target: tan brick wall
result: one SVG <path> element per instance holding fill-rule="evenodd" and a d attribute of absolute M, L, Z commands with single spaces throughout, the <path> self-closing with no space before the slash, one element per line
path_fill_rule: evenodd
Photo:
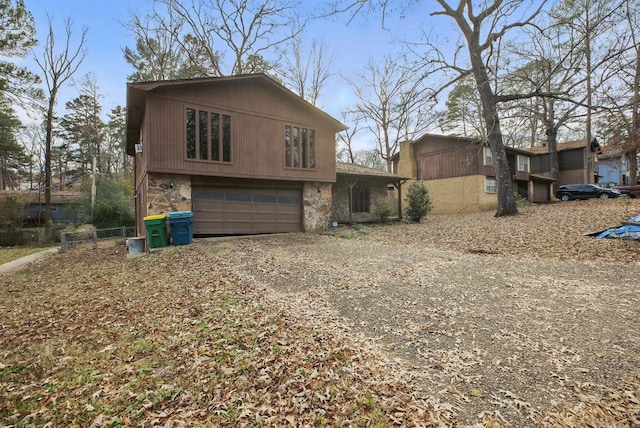
<path fill-rule="evenodd" d="M 417 164 L 414 155 L 414 147 L 410 141 L 400 142 L 399 149 L 399 154 L 398 167 L 397 174 L 406 177 L 417 178 Z"/>
<path fill-rule="evenodd" d="M 565 170 L 560 172 L 559 180 L 558 185 L 572 184 L 580 184 L 585 183 L 586 178 L 584 169 L 578 169 L 576 170 Z"/>
<path fill-rule="evenodd" d="M 440 214 L 448 213 L 471 212 L 489 210 L 497 208 L 497 194 L 486 193 L 484 188 L 485 182 L 484 183 L 485 176 L 481 175 L 475 175 L 473 176 L 456 177 L 447 179 L 429 180 L 424 182 L 428 190 L 432 203 L 432 209 L 429 213 Z M 407 207 L 406 194 L 410 182 L 407 182 L 403 187 L 404 200 L 403 207 Z"/>

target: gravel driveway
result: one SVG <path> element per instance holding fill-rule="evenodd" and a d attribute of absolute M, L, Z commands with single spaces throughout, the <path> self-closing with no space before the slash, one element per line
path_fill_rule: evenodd
<path fill-rule="evenodd" d="M 432 247 L 429 242 L 391 242 L 385 238 L 389 228 L 374 228 L 369 235 L 352 239 L 311 234 L 294 234 L 227 241 L 210 241 L 211 248 L 231 250 L 245 276 L 262 285 L 277 299 L 316 325 L 373 345 L 392 370 L 403 370 L 415 378 L 417 394 L 427 398 L 440 408 L 450 408 L 461 423 L 473 426 L 536 426 L 547 416 L 582 403 L 594 403 L 613 390 L 619 390 L 640 374 L 639 300 L 640 264 L 622 265 L 598 262 L 540 259 L 534 255 L 530 257 L 451 251 Z"/>

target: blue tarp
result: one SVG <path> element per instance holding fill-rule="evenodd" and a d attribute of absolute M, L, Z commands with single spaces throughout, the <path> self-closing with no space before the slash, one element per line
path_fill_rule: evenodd
<path fill-rule="evenodd" d="M 627 239 L 640 240 L 640 220 L 640 215 L 632 218 L 627 223 L 638 223 L 636 224 L 626 224 L 622 226 L 615 228 L 608 229 L 598 234 L 595 238 L 616 238 Z"/>

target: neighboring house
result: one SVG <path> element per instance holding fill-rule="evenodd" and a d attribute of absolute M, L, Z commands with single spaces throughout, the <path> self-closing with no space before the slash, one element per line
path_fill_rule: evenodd
<path fill-rule="evenodd" d="M 612 185 L 624 185 L 628 184 L 628 164 L 626 156 L 607 151 L 598 157 L 598 183 Z"/>
<path fill-rule="evenodd" d="M 337 179 L 332 191 L 333 209 L 333 219 L 338 222 L 343 223 L 376 221 L 380 220 L 376 210 L 381 203 L 387 202 L 391 205 L 392 211 L 391 217 L 399 217 L 402 212 L 401 198 L 396 197 L 401 191 L 401 185 L 410 178 L 397 175 L 351 163 L 337 162 L 336 169 Z"/>
<path fill-rule="evenodd" d="M 623 149 L 616 145 L 604 145 L 598 157 L 598 183 L 611 186 L 624 185 L 635 185 L 629 182 L 630 171 L 628 158 Z M 638 178 L 638 183 L 634 184 L 640 184 L 640 178 Z"/>
<path fill-rule="evenodd" d="M 433 203 L 432 213 L 444 213 L 467 212 L 493 209 L 497 208 L 496 176 L 492 153 L 488 146 L 477 140 L 459 137 L 426 134 L 415 141 L 400 143 L 400 151 L 393 157 L 394 173 L 425 181 L 431 199 Z M 532 173 L 530 169 L 532 154 L 527 151 L 506 147 L 507 160 L 512 172 L 514 190 L 523 198 L 532 202 L 546 202 L 551 200 L 553 179 Z"/>
<path fill-rule="evenodd" d="M 558 185 L 573 184 L 586 184 L 599 182 L 598 177 L 597 156 L 600 152 L 600 146 L 595 138 L 593 139 L 588 151 L 587 148 L 586 139 L 557 144 L 559 171 L 559 176 Z M 550 157 L 548 147 L 544 145 L 526 149 L 530 152 L 536 155 L 531 159 L 531 173 L 538 174 L 548 177 L 551 175 Z"/>
<path fill-rule="evenodd" d="M 17 190 L 13 191 L 0 191 L 0 199 L 9 196 L 14 196 L 24 204 L 23 215 L 23 223 L 30 226 L 43 225 L 45 221 L 46 206 L 44 192 L 36 190 Z M 80 192 L 74 191 L 55 191 L 51 193 L 51 210 L 50 215 L 53 223 L 72 223 L 77 221 L 79 217 L 73 206 L 73 202 L 77 201 L 80 196 Z"/>
<path fill-rule="evenodd" d="M 265 74 L 136 83 L 129 84 L 127 94 L 127 153 L 135 158 L 135 198 L 137 233 L 145 235 L 143 217 L 151 215 L 183 210 L 193 211 L 193 235 L 239 234 L 308 231 L 329 226 L 332 220 L 332 186 L 336 179 L 335 135 L 346 127 L 340 122 L 296 95 Z"/>

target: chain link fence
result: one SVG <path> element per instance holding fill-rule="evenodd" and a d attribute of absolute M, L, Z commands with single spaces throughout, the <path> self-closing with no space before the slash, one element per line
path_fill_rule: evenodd
<path fill-rule="evenodd" d="M 98 241 L 114 240 L 121 239 L 124 243 L 128 237 L 135 237 L 135 227 L 126 227 L 122 226 L 117 228 L 97 229 L 85 231 L 67 232 L 61 232 L 60 239 L 60 251 L 63 252 L 75 245 L 91 242 L 96 249 Z"/>

